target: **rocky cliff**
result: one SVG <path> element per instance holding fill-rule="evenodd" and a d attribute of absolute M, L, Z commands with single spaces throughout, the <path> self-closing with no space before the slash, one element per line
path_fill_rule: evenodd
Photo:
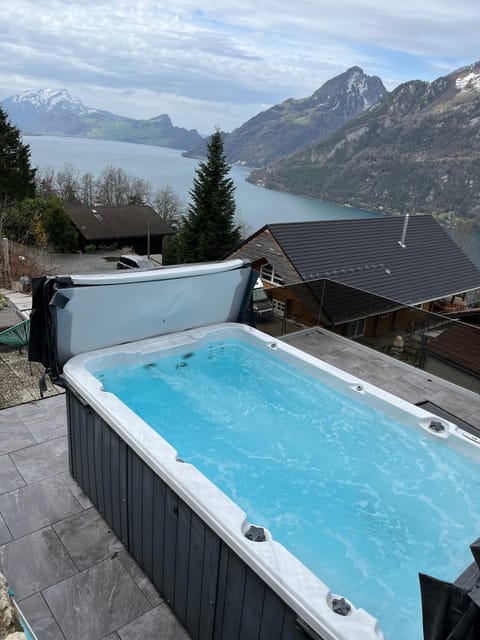
<path fill-rule="evenodd" d="M 431 82 L 413 81 L 401 85 L 381 101 L 360 115 L 329 138 L 265 169 L 253 172 L 249 179 L 260 185 L 361 208 L 404 213 L 410 211 L 434 213 L 451 211 L 463 217 L 480 219 L 480 62 Z"/>
<path fill-rule="evenodd" d="M 224 136 L 226 158 L 231 163 L 241 163 L 254 167 L 261 167 L 327 138 L 352 119 L 386 95 L 386 90 L 380 78 L 366 75 L 359 67 L 354 67 L 328 81 L 310 97 L 302 99 L 290 99 L 254 116 L 233 132 Z M 192 157 L 205 155 L 205 142 L 185 155 Z"/>

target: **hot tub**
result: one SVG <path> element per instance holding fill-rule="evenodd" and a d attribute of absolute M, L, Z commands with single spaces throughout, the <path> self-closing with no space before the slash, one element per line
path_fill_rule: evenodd
<path fill-rule="evenodd" d="M 286 547 L 298 545 L 301 554 L 311 539 L 302 542 L 301 531 L 282 533 L 285 545 L 276 540 L 276 517 L 236 488 L 228 472 L 222 489 L 207 478 L 209 463 L 190 463 L 199 454 L 197 444 L 188 450 L 189 435 L 178 431 L 174 421 L 182 410 L 176 386 L 167 402 L 148 397 L 142 391 L 132 393 L 131 402 L 124 397 L 132 383 L 128 377 L 123 387 L 121 381 L 129 371 L 142 371 L 149 383 L 169 384 L 178 373 L 179 381 L 201 359 L 218 370 L 231 346 L 248 352 L 242 364 L 228 374 L 220 373 L 216 379 L 226 379 L 226 392 L 202 386 L 197 375 L 185 384 L 197 390 L 197 405 L 208 396 L 214 405 L 252 381 L 281 415 L 292 397 L 304 393 L 304 405 L 313 395 L 306 378 L 359 406 L 384 417 L 377 439 L 391 441 L 394 430 L 409 432 L 408 448 L 422 447 L 422 456 L 441 458 L 444 452 L 461 458 L 463 466 L 478 465 L 480 446 L 452 424 L 245 325 L 221 323 L 89 352 L 69 359 L 62 372 L 67 389 L 70 472 L 163 596 L 193 639 L 205 638 L 285 640 L 308 637 L 326 640 L 373 640 L 382 638 L 381 623 L 353 599 L 348 584 L 337 594 L 321 570 L 322 559 L 302 562 Z M 374 494 L 370 504 L 362 497 L 349 516 L 355 525 L 360 512 L 367 520 L 367 527 L 391 526 L 388 536 L 394 545 L 402 544 L 402 520 L 395 515 L 387 519 Z M 432 546 L 449 544 L 453 564 L 464 565 L 467 557 L 461 553 L 480 525 L 478 515 L 471 523 L 448 534 L 442 530 Z M 278 376 L 276 366 L 286 370 L 293 387 L 275 399 L 275 389 L 265 390 L 263 377 L 249 367 L 255 351 L 260 354 L 272 380 Z M 305 427 L 312 422 L 311 414 L 300 415 L 297 407 L 286 409 L 299 420 L 290 426 L 289 445 L 280 445 L 286 456 L 278 467 L 300 466 L 290 455 Z M 358 448 L 364 447 L 365 470 L 391 464 L 388 459 L 369 458 L 370 444 L 358 440 Z M 355 558 L 361 540 L 353 545 L 341 540 L 347 562 L 356 562 L 361 571 L 362 561 Z M 353 472 L 340 453 L 329 458 L 348 473 L 345 482 L 352 484 Z M 260 428 L 254 427 L 246 442 L 263 459 L 262 444 L 250 444 Z M 314 481 L 321 485 L 329 474 L 337 483 L 338 473 L 325 470 Z M 155 411 L 151 426 L 142 416 L 145 405 Z M 342 428 L 336 432 L 332 452 L 341 450 Z M 413 553 L 416 545 L 406 532 L 405 554 Z M 316 445 L 312 440 L 300 455 L 310 457 Z M 242 423 L 252 422 L 248 399 Z M 222 459 L 226 466 L 235 466 L 233 452 Z M 197 437 L 218 439 L 218 431 L 211 435 L 203 430 Z M 369 429 L 367 417 L 356 438 Z M 400 628 L 399 638 L 413 637 Z M 165 435 L 168 431 L 176 442 L 175 448 Z M 120 380 L 120 391 L 114 393 L 115 380 Z M 239 374 L 238 385 L 227 376 Z M 296 377 L 301 381 L 297 391 L 293 389 Z M 448 475 L 442 479 L 443 485 L 452 480 Z M 277 429 L 286 431 L 279 418 Z M 140 396 L 140 412 L 134 410 Z M 335 582 L 335 568 L 329 569 Z M 259 475 L 258 485 L 266 480 Z"/>

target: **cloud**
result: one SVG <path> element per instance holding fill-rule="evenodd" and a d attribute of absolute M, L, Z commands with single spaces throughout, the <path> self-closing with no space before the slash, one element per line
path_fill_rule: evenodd
<path fill-rule="evenodd" d="M 466 0 L 451 5 L 441 0 L 405 0 L 401 4 L 385 0 L 363 0 L 361 4 L 354 0 L 298 0 L 294 3 L 283 0 L 232 1 L 204 0 L 200 8 L 191 0 L 176 0 L 175 4 L 159 3 L 155 0 L 41 0 L 17 0 L 3 6 L 0 33 L 0 98 L 31 88 L 50 86 L 67 88 L 88 105 L 135 117 L 150 117 L 166 111 L 176 124 L 210 130 L 217 124 L 228 131 L 240 124 L 245 114 L 254 115 L 259 109 L 291 97 L 302 97 L 310 94 L 329 78 L 356 64 L 387 79 L 390 88 L 412 77 L 432 78 L 473 60 L 478 53 L 476 27 L 480 22 L 480 3 Z"/>

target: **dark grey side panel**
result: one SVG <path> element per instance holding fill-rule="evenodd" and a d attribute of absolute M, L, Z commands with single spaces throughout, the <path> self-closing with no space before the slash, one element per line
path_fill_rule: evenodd
<path fill-rule="evenodd" d="M 262 580 L 171 490 L 115 432 L 109 425 L 67 388 L 67 402 L 70 472 L 164 598 L 193 640 L 305 640 L 311 637 L 296 622 L 297 616 L 266 583 Z"/>

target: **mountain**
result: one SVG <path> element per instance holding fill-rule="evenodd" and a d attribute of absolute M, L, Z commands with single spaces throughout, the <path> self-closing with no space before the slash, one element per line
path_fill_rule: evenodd
<path fill-rule="evenodd" d="M 199 143 L 202 139 L 196 130 L 189 130 L 173 126 L 168 115 L 160 115 L 148 120 L 137 120 L 116 115 L 109 112 L 86 107 L 77 99 L 73 97 L 64 89 L 43 89 L 35 91 L 29 91 L 6 99 L 0 104 L 7 113 L 12 123 L 25 133 L 35 134 L 77 136 L 98 138 L 163 146 L 180 149 L 187 149 Z"/>
<path fill-rule="evenodd" d="M 386 95 L 386 90 L 380 78 L 366 75 L 361 68 L 355 66 L 328 81 L 319 89 L 309 97 L 302 99 L 289 99 L 253 117 L 231 133 L 224 136 L 226 157 L 229 162 L 245 164 L 254 167 L 261 167 L 293 153 L 312 144 L 324 140 L 360 113 L 374 104 Z M 206 143 L 184 154 L 193 157 L 205 155 Z"/>
<path fill-rule="evenodd" d="M 402 84 L 380 102 L 360 115 L 324 142 L 311 146 L 289 158 L 250 175 L 249 180 L 267 187 L 315 197 L 324 200 L 372 210 L 383 210 L 393 212 L 420 212 L 437 213 L 450 211 L 462 216 L 480 220 L 480 61 L 431 82 L 412 81 Z"/>

